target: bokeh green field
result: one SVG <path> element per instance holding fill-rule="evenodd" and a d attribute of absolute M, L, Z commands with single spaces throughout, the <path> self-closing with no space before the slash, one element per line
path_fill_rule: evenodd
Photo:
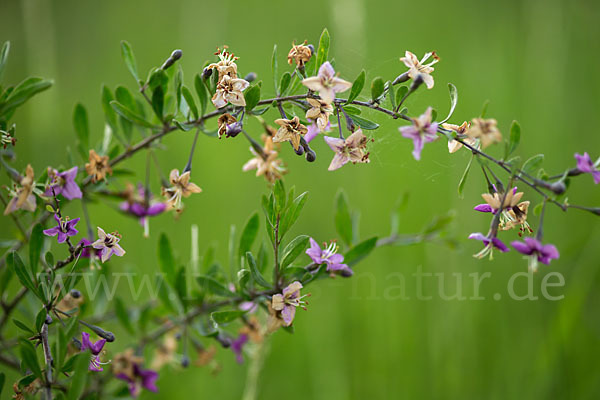
<path fill-rule="evenodd" d="M 486 189 L 480 173 L 473 169 L 461 200 L 455 190 L 469 155 L 466 151 L 449 156 L 444 142 L 426 146 L 420 163 L 411 158 L 412 143 L 398 134 L 399 123 L 368 112 L 382 127 L 374 133 L 370 165 L 347 166 L 333 174 L 326 171 L 332 153 L 323 142 L 316 143 L 317 161 L 311 165 L 282 147 L 290 171 L 285 184 L 310 193 L 302 218 L 293 230 L 325 241 L 334 237 L 333 198 L 342 187 L 361 216 L 360 236 L 385 235 L 389 230 L 389 215 L 399 195 L 410 192 L 410 202 L 400 221 L 400 232 L 416 232 L 436 215 L 455 210 L 457 217 L 449 232 L 461 245 L 455 250 L 439 244 L 379 249 L 359 265 L 352 280 L 324 280 L 314 287 L 309 312 L 298 311 L 294 336 L 281 331 L 273 336 L 259 383 L 259 399 L 496 399 L 551 398 L 596 399 L 600 397 L 600 275 L 600 220 L 586 213 L 548 208 L 544 239 L 557 245 L 562 257 L 532 277 L 538 301 L 516 301 L 506 294 L 511 275 L 528 267 L 515 251 L 490 261 L 471 258 L 480 245 L 466 239 L 470 232 L 487 230 L 488 218 L 471 210 Z M 123 38 L 131 43 L 142 71 L 159 64 L 175 48 L 183 49 L 182 65 L 187 86 L 217 46 L 227 44 L 240 58 L 238 64 L 243 73 L 255 71 L 264 82 L 263 93 L 272 91 L 270 60 L 273 44 L 279 45 L 281 67 L 292 40 L 316 43 L 324 26 L 332 33 L 331 54 L 342 77 L 352 81 L 364 67 L 370 75 L 392 79 L 405 69 L 398 59 L 407 48 L 418 54 L 435 49 L 442 58 L 435 71 L 436 86 L 431 91 L 421 90 L 407 102 L 411 114 L 419 114 L 430 104 L 444 114 L 449 106 L 447 82 L 456 84 L 460 96 L 454 122 L 478 116 L 485 100 L 491 100 L 488 111 L 506 135 L 513 118 L 522 126 L 521 157 L 545 153 L 544 169 L 555 174 L 574 164 L 573 153 L 587 151 L 598 158 L 600 143 L 596 125 L 600 101 L 600 41 L 600 3 L 592 1 L 527 0 L 523 1 L 397 2 L 356 0 L 258 1 L 83 1 L 3 0 L 0 4 L 0 40 L 11 40 L 12 50 L 4 81 L 17 82 L 30 74 L 55 79 L 55 86 L 32 101 L 17 113 L 19 168 L 31 162 L 36 170 L 66 162 L 65 146 L 75 147 L 71 117 L 74 104 L 80 100 L 89 111 L 94 140 L 101 141 L 104 122 L 100 104 L 100 86 L 124 84 L 133 91 L 135 84 L 121 61 L 119 43 Z M 218 257 L 227 265 L 227 240 L 232 223 L 240 230 L 249 215 L 260 207 L 260 196 L 268 190 L 264 181 L 240 170 L 250 154 L 242 137 L 220 141 L 201 136 L 192 175 L 204 192 L 189 199 L 181 219 L 165 214 L 152 221 L 152 238 L 144 240 L 138 223 L 119 214 L 111 204 L 91 206 L 92 221 L 122 233 L 127 256 L 113 263 L 113 271 L 158 271 L 155 246 L 158 232 L 168 233 L 182 261 L 190 254 L 190 225 L 199 224 L 201 252 L 212 242 L 219 242 Z M 161 372 L 159 395 L 144 394 L 142 398 L 241 398 L 247 368 L 236 364 L 231 352 L 224 350 L 217 355 L 224 368 L 215 378 L 206 369 L 169 367 Z M 448 294 L 456 287 L 455 272 L 463 276 L 464 295 L 472 295 L 470 273 L 492 272 L 480 287 L 483 300 L 444 300 L 438 295 L 437 280 L 428 278 L 424 291 L 432 300 L 417 300 L 415 279 L 410 276 L 420 268 L 428 273 L 443 273 Z M 165 170 L 184 167 L 193 134 L 178 132 L 163 140 L 168 150 L 158 155 Z M 568 196 L 573 203 L 600 206 L 600 188 L 587 175 L 575 180 Z M 539 289 L 546 273 L 563 273 L 566 286 L 550 290 L 553 295 L 565 295 L 559 302 L 542 299 Z M 397 273 L 405 275 L 407 299 L 392 299 Z M 146 159 L 141 154 L 128 162 L 127 167 L 142 172 Z M 0 238 L 12 236 L 13 226 L 3 217 Z M 525 279 L 517 280 L 516 293 L 527 291 Z M 530 200 L 539 201 L 535 193 L 522 187 Z M 78 205 L 67 210 L 70 216 L 79 212 Z"/>

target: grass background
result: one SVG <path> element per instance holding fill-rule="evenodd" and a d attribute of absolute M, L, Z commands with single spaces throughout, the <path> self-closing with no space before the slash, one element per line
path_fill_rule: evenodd
<path fill-rule="evenodd" d="M 526 270 L 526 262 L 514 251 L 491 262 L 472 259 L 479 245 L 465 239 L 470 232 L 487 230 L 488 218 L 471 210 L 486 189 L 480 174 L 474 168 L 461 201 L 455 189 L 470 155 L 464 152 L 448 156 L 444 142 L 426 146 L 421 163 L 411 158 L 412 143 L 398 135 L 399 122 L 366 113 L 381 124 L 371 148 L 371 165 L 348 166 L 332 174 L 326 171 L 331 154 L 322 141 L 315 145 L 319 160 L 310 165 L 283 148 L 282 154 L 291 169 L 285 184 L 311 193 L 302 218 L 293 230 L 324 241 L 335 237 L 332 200 L 339 187 L 347 191 L 352 207 L 361 211 L 361 237 L 385 234 L 389 229 L 389 214 L 401 193 L 410 192 L 410 204 L 401 219 L 401 232 L 414 232 L 437 215 L 453 209 L 458 216 L 450 231 L 460 241 L 458 251 L 436 244 L 381 249 L 360 264 L 353 280 L 329 280 L 315 286 L 309 312 L 299 312 L 294 336 L 279 331 L 272 339 L 259 384 L 259 399 L 467 398 L 596 398 L 600 395 L 599 260 L 600 228 L 596 217 L 573 210 L 566 214 L 551 206 L 545 226 L 545 239 L 558 245 L 562 257 L 532 277 L 536 295 L 546 274 L 557 271 L 565 276 L 566 286 L 550 290 L 563 300 L 516 301 L 508 298 L 506 286 L 512 274 Z M 351 80 L 365 67 L 369 80 L 378 75 L 390 80 L 405 69 L 398 59 L 408 48 L 419 55 L 435 48 L 442 59 L 435 72 L 436 85 L 432 91 L 421 90 L 407 102 L 412 114 L 419 114 L 430 104 L 444 114 L 448 106 L 447 81 L 456 84 L 460 96 L 454 122 L 478 116 L 485 100 L 491 100 L 488 111 L 506 135 L 513 118 L 522 124 L 522 144 L 517 153 L 525 158 L 538 153 L 546 154 L 544 168 L 554 174 L 574 164 L 573 153 L 588 151 L 597 158 L 600 141 L 594 127 L 600 103 L 597 67 L 600 57 L 600 3 L 589 1 L 530 0 L 522 1 L 398 2 L 354 0 L 288 1 L 101 1 L 3 0 L 0 4 L 0 38 L 13 44 L 5 82 L 16 82 L 31 74 L 55 79 L 55 86 L 29 103 L 17 113 L 19 168 L 31 162 L 36 170 L 66 162 L 65 146 L 75 147 L 71 117 L 74 104 L 80 100 L 88 108 L 94 141 L 101 142 L 103 119 L 100 104 L 100 85 L 136 87 L 120 58 L 119 40 L 126 39 L 132 44 L 141 72 L 161 63 L 175 47 L 183 50 L 182 64 L 187 87 L 217 46 L 226 44 L 241 58 L 238 63 L 242 73 L 255 71 L 264 82 L 263 93 L 271 91 L 270 60 L 273 43 L 280 47 L 280 69 L 292 40 L 316 43 L 324 26 L 332 35 L 331 54 L 342 77 Z M 190 253 L 190 224 L 199 224 L 201 251 L 213 242 L 219 242 L 218 255 L 225 265 L 230 224 L 241 227 L 249 214 L 260 208 L 259 196 L 267 191 L 263 181 L 240 169 L 249 156 L 247 143 L 241 138 L 217 141 L 202 136 L 194 161 L 193 179 L 205 191 L 188 199 L 182 219 L 165 214 L 152 221 L 153 238 L 143 241 L 140 226 L 105 205 L 92 206 L 93 221 L 110 230 L 119 229 L 128 255 L 112 265 L 113 271 L 158 271 L 154 248 L 159 231 L 169 234 L 182 261 Z M 246 367 L 237 365 L 229 351 L 221 351 L 218 357 L 224 368 L 215 378 L 205 369 L 165 368 L 159 381 L 160 393 L 142 398 L 172 398 L 191 394 L 198 398 L 240 398 L 246 377 Z M 465 296 L 471 293 L 469 274 L 491 272 L 480 288 L 484 301 L 444 301 L 437 293 L 438 280 L 426 279 L 425 292 L 434 298 L 418 301 L 413 273 L 418 270 L 443 274 L 448 294 L 457 287 L 452 273 L 461 273 Z M 176 132 L 163 140 L 168 150 L 159 155 L 164 169 L 184 168 L 193 134 Z M 568 197 L 575 203 L 596 206 L 600 203 L 600 191 L 588 175 L 574 181 Z M 398 272 L 405 276 L 408 300 L 392 299 Z M 126 165 L 143 172 L 145 158 L 139 154 Z M 13 226 L 4 217 L 0 230 L 3 239 L 12 236 Z M 518 294 L 528 290 L 524 278 L 515 285 Z M 527 199 L 538 201 L 534 192 L 525 189 Z M 76 216 L 79 206 L 72 206 L 66 213 Z M 113 349 L 122 349 L 127 343 L 115 343 Z"/>

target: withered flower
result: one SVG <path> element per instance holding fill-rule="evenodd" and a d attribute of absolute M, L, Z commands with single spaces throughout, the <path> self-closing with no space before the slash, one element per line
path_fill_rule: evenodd
<path fill-rule="evenodd" d="M 183 207 L 182 198 L 186 198 L 195 193 L 199 193 L 202 191 L 200 187 L 195 184 L 190 182 L 190 170 L 180 175 L 178 169 L 173 169 L 170 173 L 170 179 L 171 187 L 162 189 L 163 194 L 167 199 L 167 203 L 168 209 L 174 209 L 179 212 Z"/>
<path fill-rule="evenodd" d="M 367 137 L 363 134 L 361 128 L 354 132 L 354 133 L 344 140 L 344 139 L 327 136 L 324 139 L 329 146 L 335 153 L 328 169 L 330 171 L 336 170 L 340 168 L 348 162 L 357 163 L 369 163 L 369 153 L 365 153 L 366 145 L 368 141 Z"/>
<path fill-rule="evenodd" d="M 268 182 L 273 183 L 287 173 L 282 160 L 278 158 L 278 151 L 275 150 L 272 137 L 266 134 L 261 137 L 264 143 L 262 154 L 258 152 L 251 146 L 250 150 L 255 156 L 247 162 L 243 167 L 243 171 L 247 171 L 256 169 L 256 176 L 260 176 L 263 175 Z"/>
<path fill-rule="evenodd" d="M 218 122 L 218 136 L 220 140 L 224 134 L 227 137 L 227 130 L 228 126 L 237 122 L 237 119 L 230 114 L 229 113 L 225 113 L 220 115 L 217 122 Z"/>
<path fill-rule="evenodd" d="M 466 121 L 459 125 L 445 123 L 441 125 L 445 129 L 451 130 L 462 136 L 467 135 L 467 132 L 471 124 Z M 448 142 L 448 147 L 449 153 L 454 153 L 463 147 L 463 143 L 456 140 L 452 140 Z M 462 138 L 463 141 L 471 146 L 476 147 L 477 143 L 477 140 L 473 138 L 467 136 Z"/>
<path fill-rule="evenodd" d="M 472 138 L 480 140 L 482 148 L 486 148 L 493 143 L 498 143 L 502 141 L 502 135 L 497 127 L 497 121 L 494 119 L 490 119 L 476 118 L 472 120 L 471 125 L 467 131 L 467 135 Z"/>
<path fill-rule="evenodd" d="M 3 215 L 7 215 L 17 210 L 21 209 L 32 212 L 36 210 L 36 198 L 33 192 L 35 188 L 34 173 L 32 166 L 29 163 L 26 168 L 25 176 L 20 178 L 20 187 L 15 187 L 10 194 L 12 198 L 8 203 L 6 208 Z"/>
<path fill-rule="evenodd" d="M 207 66 L 208 70 L 216 69 L 219 75 L 217 80 L 220 82 L 224 76 L 228 76 L 233 79 L 237 78 L 237 66 L 235 62 L 240 57 L 236 57 L 231 53 L 227 52 L 227 46 L 225 46 L 221 52 L 217 47 L 217 52 L 214 54 L 219 57 L 219 61 L 217 63 L 213 63 Z"/>
<path fill-rule="evenodd" d="M 288 64 L 291 65 L 295 61 L 297 66 L 300 68 L 303 68 L 305 64 L 309 61 L 312 55 L 312 51 L 307 45 L 306 39 L 302 44 L 296 45 L 294 43 L 288 55 Z"/>
<path fill-rule="evenodd" d="M 276 134 L 273 138 L 273 143 L 278 143 L 287 141 L 291 142 L 295 150 L 299 149 L 300 144 L 300 140 L 302 136 L 306 134 L 308 130 L 305 126 L 300 123 L 299 119 L 296 115 L 293 119 L 278 119 L 273 121 L 280 126 L 280 127 Z"/>
<path fill-rule="evenodd" d="M 306 118 L 309 119 L 315 120 L 320 131 L 324 132 L 329 122 L 329 116 L 333 113 L 333 109 L 332 105 L 320 100 L 312 98 L 308 98 L 307 100 L 311 107 L 306 113 Z"/>
<path fill-rule="evenodd" d="M 109 156 L 101 156 L 96 153 L 92 148 L 89 152 L 89 163 L 85 163 L 85 168 L 88 175 L 92 176 L 92 182 L 97 182 L 101 180 L 105 179 L 106 175 L 112 175 L 112 169 L 109 163 Z"/>

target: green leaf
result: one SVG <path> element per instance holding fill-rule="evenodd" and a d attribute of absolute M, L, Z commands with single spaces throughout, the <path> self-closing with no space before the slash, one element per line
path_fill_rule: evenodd
<path fill-rule="evenodd" d="M 444 215 L 438 216 L 433 219 L 431 223 L 429 223 L 423 231 L 422 233 L 425 237 L 430 234 L 439 232 L 451 223 L 454 219 L 456 215 L 455 212 L 451 211 Z"/>
<path fill-rule="evenodd" d="M 319 41 L 319 45 L 318 50 L 316 56 L 316 60 L 314 72 L 315 76 L 321 65 L 327 61 L 330 44 L 330 36 L 328 30 L 325 28 L 322 33 Z"/>
<path fill-rule="evenodd" d="M 35 335 L 36 333 L 35 331 L 24 323 L 16 319 L 11 320 L 13 321 L 14 325 L 18 327 L 20 329 L 31 335 Z"/>
<path fill-rule="evenodd" d="M 284 236 L 297 220 L 298 219 L 306 201 L 308 196 L 308 192 L 304 192 L 294 199 L 288 210 L 283 217 L 280 223 L 280 235 L 282 239 Z"/>
<path fill-rule="evenodd" d="M 364 69 L 363 69 L 356 79 L 353 82 L 349 96 L 346 103 L 350 103 L 356 99 L 360 94 L 364 86 L 366 78 L 366 73 Z"/>
<path fill-rule="evenodd" d="M 201 113 L 203 116 L 206 111 L 207 106 L 208 102 L 208 95 L 206 87 L 200 75 L 201 74 L 196 74 L 194 81 L 194 87 L 199 99 Z"/>
<path fill-rule="evenodd" d="M 18 254 L 15 252 L 10 253 L 7 259 L 8 263 L 13 269 L 22 285 L 33 292 L 38 297 L 43 300 L 43 298 L 29 273 Z"/>
<path fill-rule="evenodd" d="M 401 102 L 404 97 L 405 97 L 409 90 L 407 86 L 401 86 L 397 89 L 396 94 L 396 96 L 395 96 L 398 103 Z"/>
<path fill-rule="evenodd" d="M 509 141 L 506 146 L 505 159 L 507 159 L 516 149 L 520 143 L 521 131 L 519 123 L 517 121 L 513 121 L 511 125 L 510 132 L 510 137 Z"/>
<path fill-rule="evenodd" d="M 199 113 L 194 99 L 191 92 L 190 91 L 186 86 L 182 86 L 182 94 L 190 109 L 195 119 L 199 119 Z"/>
<path fill-rule="evenodd" d="M 30 370 L 38 379 L 43 380 L 42 372 L 39 364 L 35 348 L 31 342 L 27 340 L 20 340 L 20 351 L 21 359 L 26 368 Z"/>
<path fill-rule="evenodd" d="M 155 128 L 155 126 L 149 122 L 145 120 L 140 116 L 133 111 L 127 108 L 122 104 L 116 101 L 111 101 L 110 103 L 112 107 L 117 113 L 128 121 L 137 125 L 144 127 L 151 128 Z"/>
<path fill-rule="evenodd" d="M 245 109 L 249 111 L 256 107 L 256 106 L 260 100 L 261 93 L 261 89 L 260 84 L 255 84 L 245 91 L 244 95 L 246 103 Z"/>
<path fill-rule="evenodd" d="M 9 53 L 10 47 L 10 43 L 11 42 L 7 41 L 3 44 L 1 51 L 0 49 L 0 80 L 1 80 L 7 61 Z M 1 389 L 0 387 L 0 391 L 1 393 Z"/>
<path fill-rule="evenodd" d="M 272 72 L 274 83 L 274 87 L 276 93 L 278 90 L 278 71 L 277 50 L 277 45 L 274 45 L 271 62 Z"/>
<path fill-rule="evenodd" d="M 121 51 L 122 57 L 128 69 L 132 75 L 135 79 L 138 84 L 140 80 L 138 74 L 136 61 L 130 45 L 128 42 L 123 40 L 121 43 Z"/>
<path fill-rule="evenodd" d="M 78 400 L 81 396 L 85 388 L 88 375 L 89 359 L 89 354 L 80 353 L 75 356 L 74 361 L 74 367 L 72 376 L 71 385 L 67 392 L 67 396 L 68 400 Z"/>
<path fill-rule="evenodd" d="M 114 307 L 117 318 L 121 324 L 130 334 L 134 335 L 134 329 L 131 323 L 131 320 L 126 307 L 121 298 L 117 297 L 115 299 L 115 307 Z"/>
<path fill-rule="evenodd" d="M 378 238 L 376 237 L 365 240 L 353 247 L 346 253 L 344 257 L 344 261 L 347 265 L 352 266 L 356 264 L 363 259 L 369 255 L 370 253 L 376 246 Z"/>
<path fill-rule="evenodd" d="M 33 228 L 30 236 L 29 247 L 29 257 L 30 269 L 32 276 L 36 275 L 38 268 L 37 268 L 40 261 L 40 257 L 42 248 L 44 243 L 44 238 L 43 229 L 42 225 L 38 223 Z"/>
<path fill-rule="evenodd" d="M 396 106 L 396 98 L 395 93 L 396 93 L 392 85 L 392 82 L 390 81 L 389 80 L 386 84 L 386 88 L 388 88 L 388 93 L 387 95 L 390 101 L 392 108 L 390 109 L 395 110 Z"/>
<path fill-rule="evenodd" d="M 114 110 L 110 104 L 110 102 L 114 100 L 114 98 L 109 88 L 102 84 L 102 92 L 101 99 L 103 111 L 107 122 L 110 126 L 114 134 L 117 130 L 117 116 Z"/>
<path fill-rule="evenodd" d="M 374 130 L 378 128 L 379 124 L 355 115 L 350 115 L 350 117 L 354 122 L 357 125 L 361 128 L 365 130 Z"/>
<path fill-rule="evenodd" d="M 211 313 L 211 317 L 214 322 L 218 325 L 225 325 L 234 321 L 244 315 L 246 311 L 237 310 L 233 311 L 219 311 Z"/>
<path fill-rule="evenodd" d="M 454 112 L 456 107 L 458 98 L 457 89 L 452 83 L 448 83 L 448 86 L 450 94 L 451 103 L 450 110 L 447 116 L 444 120 L 439 123 L 441 124 L 446 122 L 450 119 Z"/>
<path fill-rule="evenodd" d="M 227 297 L 234 297 L 236 293 L 234 293 L 227 288 L 221 283 L 214 279 L 210 277 L 201 275 L 202 276 L 195 277 L 200 286 L 203 291 L 217 295 Z"/>
<path fill-rule="evenodd" d="M 252 278 L 256 283 L 266 288 L 272 288 L 272 286 L 262 275 L 258 269 L 256 262 L 251 252 L 246 252 L 246 260 L 250 270 Z"/>
<path fill-rule="evenodd" d="M 286 205 L 286 193 L 284 185 L 282 180 L 277 180 L 273 188 L 274 200 L 275 198 L 275 204 L 278 210 L 280 210 L 280 211 L 284 209 Z"/>
<path fill-rule="evenodd" d="M 89 135 L 90 137 L 88 119 L 87 112 L 85 108 L 81 103 L 77 103 L 74 109 L 73 116 L 73 123 L 77 137 L 79 146 L 78 147 L 80 152 L 83 159 L 87 159 L 87 151 L 89 148 Z"/>
<path fill-rule="evenodd" d="M 37 332 L 41 332 L 42 327 L 46 319 L 47 313 L 46 309 L 42 308 L 38 313 L 36 316 L 35 323 L 35 327 Z"/>
<path fill-rule="evenodd" d="M 248 220 L 241 234 L 238 252 L 238 259 L 246 256 L 246 252 L 250 251 L 253 244 L 257 236 L 260 224 L 259 219 L 258 213 L 254 213 Z"/>
<path fill-rule="evenodd" d="M 463 194 L 465 183 L 472 164 L 472 162 L 475 156 L 473 153 L 463 173 L 459 182 L 458 189 L 458 194 L 461 199 L 464 197 Z"/>
<path fill-rule="evenodd" d="M 373 102 L 377 102 L 379 98 L 383 93 L 385 89 L 384 81 L 381 77 L 377 77 L 372 80 L 371 85 L 371 97 Z"/>
<path fill-rule="evenodd" d="M 302 254 L 306 248 L 309 242 L 309 236 L 305 235 L 300 235 L 293 239 L 284 249 L 282 255 L 282 259 L 280 267 L 283 270 L 294 262 L 298 256 Z"/>
<path fill-rule="evenodd" d="M 336 196 L 335 205 L 335 213 L 334 218 L 336 230 L 341 239 L 349 246 L 352 246 L 353 232 L 352 218 L 349 210 L 348 201 L 344 191 L 340 190 Z"/>
<path fill-rule="evenodd" d="M 286 90 L 288 89 L 291 82 L 291 74 L 287 71 L 282 75 L 279 86 L 279 90 L 280 96 L 284 94 L 285 94 Z"/>
<path fill-rule="evenodd" d="M 166 277 L 167 281 L 174 286 L 175 280 L 175 261 L 172 252 L 170 243 L 168 238 L 165 233 L 161 233 L 159 237 L 158 250 L 158 256 L 159 264 L 161 271 Z"/>
<path fill-rule="evenodd" d="M 0 396 L 2 393 L 5 382 L 5 374 L 4 372 L 0 372 Z M 1 66 L 0 68 L 0 74 L 1 72 Z M 6 47 L 6 44 L 5 45 Z"/>
<path fill-rule="evenodd" d="M 18 107 L 23 104 L 35 95 L 43 91 L 49 89 L 54 82 L 35 77 L 30 77 L 21 82 L 8 96 L 4 104 L 0 107 L 0 111 L 4 114 L 8 114 Z"/>
<path fill-rule="evenodd" d="M 536 155 L 535 155 L 530 158 L 523 164 L 522 171 L 530 175 L 534 174 L 536 170 L 538 170 L 541 166 L 544 159 L 544 155 L 542 154 L 538 154 Z"/>
<path fill-rule="evenodd" d="M 164 103 L 164 92 L 162 86 L 157 86 L 153 92 L 151 101 L 153 110 L 156 116 L 158 117 L 159 121 L 163 121 Z"/>

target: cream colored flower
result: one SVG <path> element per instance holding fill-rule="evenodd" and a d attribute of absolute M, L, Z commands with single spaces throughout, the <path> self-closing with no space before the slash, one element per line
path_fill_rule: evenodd
<path fill-rule="evenodd" d="M 213 104 L 218 108 L 225 107 L 229 102 L 234 105 L 239 106 L 244 106 L 246 105 L 244 96 L 242 92 L 249 86 L 249 82 L 243 79 L 232 78 L 228 75 L 224 75 L 217 85 L 216 91 L 212 99 Z"/>
<path fill-rule="evenodd" d="M 308 130 L 305 126 L 300 123 L 299 119 L 296 115 L 293 119 L 278 119 L 273 121 L 280 126 L 280 127 L 276 134 L 273 138 L 273 143 L 278 143 L 287 141 L 291 142 L 295 150 L 299 149 L 300 144 L 300 140 L 302 136 L 306 134 Z"/>
<path fill-rule="evenodd" d="M 8 203 L 4 211 L 4 215 L 7 215 L 15 211 L 20 209 L 32 212 L 36 210 L 36 198 L 34 194 L 35 186 L 34 175 L 34 171 L 31 165 L 29 163 L 26 168 L 26 172 L 24 177 L 21 177 L 20 183 L 20 187 L 16 187 L 10 193 L 12 197 Z"/>
<path fill-rule="evenodd" d="M 199 193 L 203 190 L 195 184 L 190 182 L 190 170 L 180 175 L 178 169 L 173 169 L 170 173 L 170 179 L 171 187 L 162 189 L 163 194 L 167 199 L 167 203 L 168 209 L 174 209 L 179 212 L 183 207 L 182 198 L 186 198 L 195 193 Z"/>
<path fill-rule="evenodd" d="M 112 169 L 111 169 L 108 156 L 101 156 L 96 153 L 92 148 L 89 152 L 89 162 L 85 164 L 85 168 L 88 175 L 92 176 L 92 182 L 97 182 L 101 180 L 105 179 L 106 175 L 112 175 Z"/>
<path fill-rule="evenodd" d="M 216 54 L 219 58 L 219 62 L 208 65 L 207 68 L 208 70 L 216 69 L 219 75 L 218 78 L 218 82 L 220 82 L 224 76 L 228 76 L 233 79 L 237 79 L 237 66 L 235 62 L 238 58 L 233 55 L 233 54 L 228 52 L 225 45 L 222 51 L 217 50 Z"/>
<path fill-rule="evenodd" d="M 494 210 L 498 210 L 502 208 L 502 210 L 515 207 L 519 202 L 522 196 L 523 196 L 523 192 L 516 192 L 516 188 L 514 189 L 509 189 L 504 199 L 503 207 L 501 207 L 502 198 L 504 197 L 504 193 L 500 193 L 496 192 L 494 194 L 486 193 L 482 194 L 482 197 L 487 204 Z"/>
<path fill-rule="evenodd" d="M 405 51 L 405 57 L 399 58 L 409 69 L 408 74 L 411 79 L 415 80 L 420 76 L 423 81 L 429 90 L 434 87 L 434 80 L 431 74 L 435 69 L 431 66 L 439 61 L 439 57 L 433 52 L 426 53 L 423 58 L 419 61 L 415 54 L 409 51 Z M 427 64 L 423 64 L 432 56 L 434 60 Z"/>
<path fill-rule="evenodd" d="M 502 214 L 499 225 L 500 229 L 505 230 L 509 230 L 515 228 L 520 225 L 519 237 L 524 233 L 532 233 L 533 231 L 529 225 L 527 221 L 528 210 L 530 205 L 530 201 L 524 201 L 519 203 L 515 206 L 507 210 Z"/>
<path fill-rule="evenodd" d="M 175 361 L 175 357 L 178 346 L 178 343 L 174 332 L 170 331 L 169 333 L 164 336 L 162 343 L 158 345 L 155 349 L 154 353 L 154 357 L 151 364 L 151 369 L 155 370 L 159 370 L 165 365 L 173 363 Z"/>
<path fill-rule="evenodd" d="M 472 120 L 471 125 L 467 131 L 467 135 L 472 138 L 479 139 L 481 143 L 482 148 L 486 148 L 493 143 L 498 143 L 502 141 L 502 135 L 497 127 L 497 121 L 494 119 L 488 119 L 476 118 Z"/>
<path fill-rule="evenodd" d="M 466 135 L 471 124 L 466 121 L 459 126 L 454 124 L 443 123 L 442 126 L 444 129 L 451 130 L 462 136 Z M 448 147 L 449 153 L 454 153 L 464 146 L 462 143 L 456 140 L 452 140 L 448 142 Z M 477 140 L 473 138 L 469 137 L 462 137 L 461 139 L 466 143 L 471 146 L 477 148 Z"/>
<path fill-rule="evenodd" d="M 298 45 L 293 44 L 293 46 L 288 54 L 288 64 L 291 65 L 295 61 L 297 66 L 301 68 L 309 61 L 312 55 L 312 51 L 307 45 L 307 41 L 303 41 L 305 43 Z"/>
<path fill-rule="evenodd" d="M 273 183 L 287 173 L 282 160 L 278 158 L 278 152 L 274 149 L 273 138 L 267 135 L 263 135 L 262 140 L 263 138 L 264 145 L 262 153 L 257 152 L 252 146 L 250 150 L 255 156 L 243 165 L 243 171 L 247 171 L 256 169 L 256 177 L 263 175 L 268 182 Z"/>
<path fill-rule="evenodd" d="M 321 98 L 325 103 L 330 104 L 335 100 L 335 93 L 346 91 L 352 87 L 352 83 L 349 82 L 335 76 L 335 71 L 329 62 L 324 62 L 319 69 L 318 75 L 304 79 L 302 82 L 307 88 L 313 91 L 318 91 Z"/>
<path fill-rule="evenodd" d="M 317 99 L 309 98 L 307 100 L 311 107 L 313 107 L 306 112 L 306 118 L 309 119 L 315 120 L 320 131 L 324 132 L 329 122 L 329 117 L 333 112 L 333 107 L 329 104 L 323 101 Z"/>

